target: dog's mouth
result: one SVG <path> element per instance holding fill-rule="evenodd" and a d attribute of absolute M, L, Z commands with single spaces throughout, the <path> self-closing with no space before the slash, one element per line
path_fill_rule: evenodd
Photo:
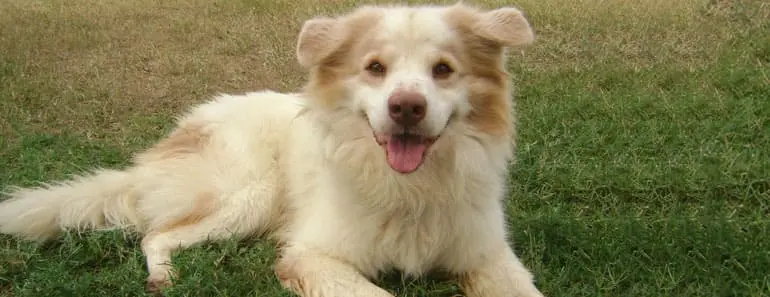
<path fill-rule="evenodd" d="M 412 132 L 405 131 L 400 133 L 388 135 L 379 135 L 375 133 L 375 138 L 378 144 L 384 148 L 386 155 L 387 161 L 391 168 L 399 173 L 406 174 L 414 172 L 423 164 L 430 146 L 436 141 L 437 137 L 428 137 Z"/>

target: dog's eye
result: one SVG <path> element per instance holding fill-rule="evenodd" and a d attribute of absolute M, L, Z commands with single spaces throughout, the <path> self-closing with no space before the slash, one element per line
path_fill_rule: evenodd
<path fill-rule="evenodd" d="M 446 78 L 454 72 L 454 70 L 448 65 L 445 63 L 442 62 L 435 64 L 432 71 L 433 73 L 434 78 Z"/>
<path fill-rule="evenodd" d="M 372 61 L 366 68 L 367 71 L 376 76 L 383 76 L 386 72 L 386 68 L 383 64 L 378 61 Z"/>

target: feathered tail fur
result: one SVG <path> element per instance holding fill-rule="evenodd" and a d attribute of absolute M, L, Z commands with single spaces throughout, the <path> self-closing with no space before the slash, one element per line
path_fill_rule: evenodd
<path fill-rule="evenodd" d="M 0 202 L 0 233 L 10 234 L 33 240 L 43 241 L 55 237 L 62 229 L 74 229 L 78 230 L 93 229 L 125 228 L 141 224 L 135 206 L 137 198 L 132 187 L 134 181 L 130 172 L 101 169 L 89 174 L 78 176 L 70 180 L 49 184 L 34 188 L 12 188 L 4 194 L 9 197 Z"/>

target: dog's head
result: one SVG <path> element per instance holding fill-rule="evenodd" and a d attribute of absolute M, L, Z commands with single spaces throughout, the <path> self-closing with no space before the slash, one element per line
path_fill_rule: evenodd
<path fill-rule="evenodd" d="M 315 18 L 305 22 L 298 38 L 297 55 L 300 64 L 312 72 L 307 90 L 314 103 L 326 108 L 347 110 L 367 123 L 373 133 L 371 140 L 383 148 L 388 163 L 393 170 L 402 173 L 411 173 L 422 165 L 433 143 L 454 126 L 458 125 L 492 137 L 508 137 L 512 128 L 510 91 L 504 65 L 505 48 L 530 44 L 534 37 L 528 22 L 519 10 L 510 8 L 482 11 L 460 4 L 443 7 L 362 7 L 351 13 L 337 18 Z"/>

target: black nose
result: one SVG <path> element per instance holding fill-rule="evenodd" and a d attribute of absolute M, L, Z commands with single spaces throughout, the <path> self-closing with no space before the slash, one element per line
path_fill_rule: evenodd
<path fill-rule="evenodd" d="M 417 124 L 425 118 L 427 105 L 425 97 L 421 93 L 410 91 L 397 91 L 389 98 L 388 103 L 389 115 L 391 119 L 400 125 L 405 126 L 412 126 Z"/>

